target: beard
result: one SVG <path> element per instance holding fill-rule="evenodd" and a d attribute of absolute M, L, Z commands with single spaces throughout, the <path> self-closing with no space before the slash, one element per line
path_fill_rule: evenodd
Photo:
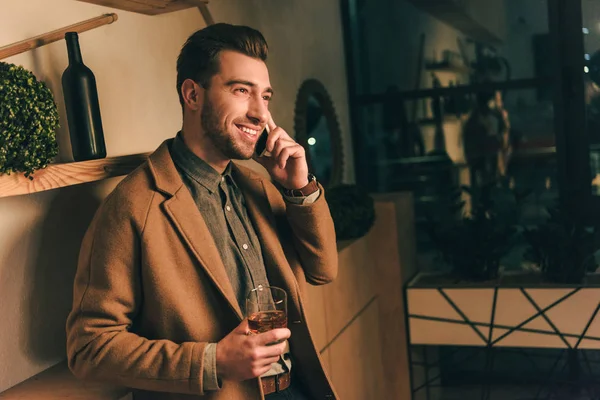
<path fill-rule="evenodd" d="M 218 150 L 226 157 L 230 159 L 247 160 L 251 158 L 254 152 L 255 145 L 246 144 L 241 141 L 235 141 L 235 134 L 228 133 L 226 127 L 221 127 L 219 114 L 211 101 L 205 93 L 203 107 L 201 113 L 201 126 L 207 136 L 211 141 L 217 150 Z"/>

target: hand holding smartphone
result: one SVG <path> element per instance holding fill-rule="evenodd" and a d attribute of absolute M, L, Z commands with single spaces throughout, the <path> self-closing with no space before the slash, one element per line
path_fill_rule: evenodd
<path fill-rule="evenodd" d="M 306 179 L 309 175 L 305 152 L 301 145 L 297 143 L 281 128 L 277 126 L 273 120 L 272 116 L 269 116 L 268 124 L 257 139 L 253 159 L 265 168 L 274 182 L 285 188 L 296 188 L 303 187 L 310 182 Z M 270 147 L 270 151 L 266 148 Z"/>

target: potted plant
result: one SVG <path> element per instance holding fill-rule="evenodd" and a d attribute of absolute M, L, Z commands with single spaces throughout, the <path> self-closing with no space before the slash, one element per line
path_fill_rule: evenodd
<path fill-rule="evenodd" d="M 20 66 L 0 62 L 0 174 L 9 174 L 13 172 L 23 172 L 30 180 L 34 171 L 46 167 L 58 153 L 58 147 L 55 133 L 58 126 L 58 111 L 51 92 L 43 82 L 37 80 L 33 73 Z"/>
<path fill-rule="evenodd" d="M 375 211 L 373 198 L 365 191 L 356 185 L 344 184 L 339 184 L 327 190 L 325 195 L 327 199 L 334 224 L 337 242 L 346 242 L 355 240 L 366 235 L 373 225 L 375 220 Z"/>
<path fill-rule="evenodd" d="M 478 189 L 463 186 L 460 190 L 452 192 L 446 205 L 447 212 L 443 212 L 439 218 L 429 215 L 427 228 L 429 236 L 444 262 L 452 268 L 452 275 L 459 281 L 465 281 L 474 282 L 495 280 L 498 276 L 499 267 L 501 258 L 508 253 L 512 245 L 512 238 L 516 231 L 516 224 L 515 213 L 496 207 L 492 194 L 495 184 L 491 182 Z M 461 198 L 461 192 L 465 192 L 471 197 L 471 210 L 469 214 L 464 211 L 465 202 Z M 515 199 L 520 200 L 524 195 L 514 193 Z"/>
<path fill-rule="evenodd" d="M 598 265 L 595 258 L 595 253 L 600 247 L 600 228 L 596 225 L 577 220 L 556 207 L 548 210 L 549 217 L 545 223 L 533 229 L 525 229 L 523 233 L 529 245 L 524 257 L 537 265 L 545 281 L 560 284 L 582 284 L 587 273 L 595 271 Z"/>

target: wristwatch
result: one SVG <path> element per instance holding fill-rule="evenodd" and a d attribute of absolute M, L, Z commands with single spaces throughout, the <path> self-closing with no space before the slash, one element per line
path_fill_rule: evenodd
<path fill-rule="evenodd" d="M 314 193 L 319 189 L 315 175 L 308 173 L 308 179 L 309 183 L 305 186 L 299 189 L 283 189 L 283 195 L 290 197 L 305 197 L 310 195 Z"/>

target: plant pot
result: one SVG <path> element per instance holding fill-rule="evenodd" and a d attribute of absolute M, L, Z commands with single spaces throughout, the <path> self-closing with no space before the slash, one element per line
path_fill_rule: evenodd
<path fill-rule="evenodd" d="M 457 276 L 457 278 L 475 282 L 484 282 L 497 279 L 499 267 L 499 259 L 488 260 L 483 263 L 478 263 L 477 261 L 468 259 L 469 263 L 465 261 L 461 263 L 456 262 L 454 263 L 453 274 Z"/>
<path fill-rule="evenodd" d="M 600 349 L 600 283 L 597 276 L 590 277 L 584 284 L 556 284 L 542 283 L 539 275 L 522 273 L 503 276 L 495 281 L 468 283 L 458 283 L 448 275 L 420 273 L 406 285 L 406 311 L 408 319 L 410 345 L 448 345 L 559 348 Z"/>

